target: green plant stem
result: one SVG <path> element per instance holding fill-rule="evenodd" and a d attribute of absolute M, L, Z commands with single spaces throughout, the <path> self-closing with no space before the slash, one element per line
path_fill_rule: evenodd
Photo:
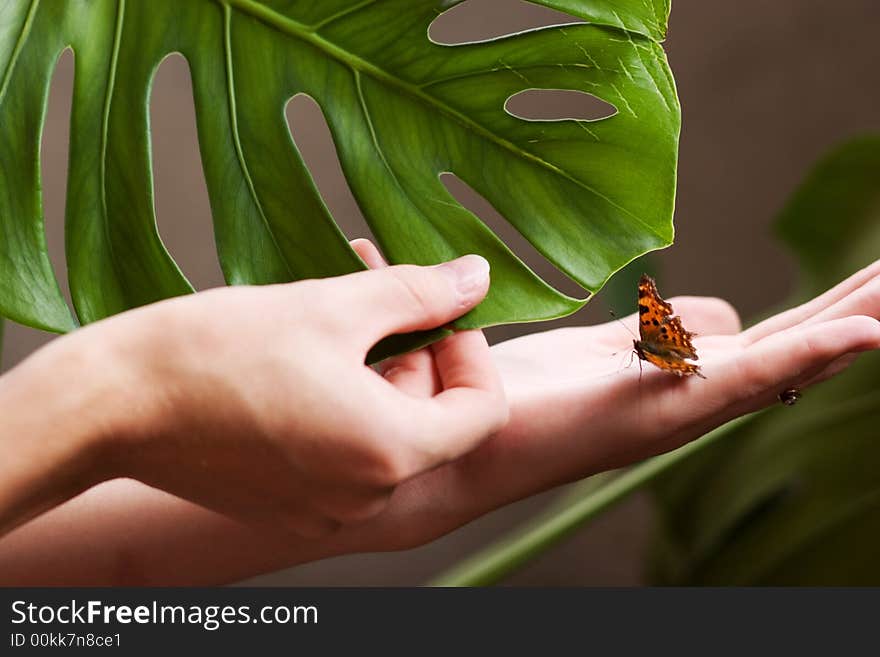
<path fill-rule="evenodd" d="M 702 437 L 672 452 L 647 460 L 624 471 L 594 491 L 568 505 L 562 510 L 554 509 L 527 526 L 489 546 L 429 582 L 428 586 L 486 586 L 496 584 L 521 566 L 560 542 L 604 511 L 621 501 L 669 468 L 721 439 L 731 431 L 755 416 L 751 415 L 733 420 Z"/>

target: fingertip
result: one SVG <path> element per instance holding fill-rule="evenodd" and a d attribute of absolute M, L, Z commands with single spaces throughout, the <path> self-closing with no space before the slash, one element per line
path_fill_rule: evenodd
<path fill-rule="evenodd" d="M 489 264 L 481 256 L 465 256 L 433 267 L 405 264 L 378 268 L 332 279 L 337 289 L 337 305 L 350 317 L 355 317 L 357 321 L 348 323 L 366 337 L 359 347 L 372 346 L 383 337 L 396 333 L 433 329 L 443 326 L 463 316 L 481 302 L 488 292 Z"/>
<path fill-rule="evenodd" d="M 724 299 L 719 297 L 689 296 L 678 296 L 669 300 L 676 314 L 680 316 L 684 325 L 692 332 L 703 335 L 734 335 L 742 331 L 742 323 L 738 312 L 731 303 Z"/>
<path fill-rule="evenodd" d="M 870 316 L 852 316 L 799 326 L 763 339 L 756 344 L 763 351 L 771 351 L 786 347 L 793 370 L 799 364 L 814 366 L 850 353 L 857 353 L 880 348 L 880 322 Z"/>
<path fill-rule="evenodd" d="M 845 324 L 847 336 L 856 348 L 855 350 L 864 351 L 876 349 L 880 349 L 880 321 L 876 318 L 866 315 L 855 315 L 839 320 L 833 320 L 827 323 L 839 322 Z"/>
<path fill-rule="evenodd" d="M 869 316 L 851 316 L 807 325 L 802 324 L 770 335 L 748 344 L 742 354 L 725 362 L 721 367 L 730 366 L 730 370 L 722 376 L 709 376 L 724 382 L 725 395 L 736 400 L 750 399 L 787 383 L 803 383 L 837 359 L 852 354 L 880 348 L 880 322 Z"/>
<path fill-rule="evenodd" d="M 742 331 L 742 322 L 738 311 L 730 302 L 725 299 L 718 297 L 706 297 L 705 301 L 707 304 L 707 312 L 715 323 L 719 326 L 718 334 L 736 334 Z"/>
<path fill-rule="evenodd" d="M 351 247 L 370 269 L 377 269 L 387 266 L 387 262 L 379 250 L 373 242 L 364 238 L 357 238 L 350 242 Z"/>
<path fill-rule="evenodd" d="M 449 276 L 457 292 L 462 308 L 469 310 L 479 304 L 487 295 L 490 285 L 490 263 L 483 257 L 476 254 L 469 254 L 435 266 L 438 270 Z"/>
<path fill-rule="evenodd" d="M 349 244 L 354 251 L 360 256 L 362 257 L 365 249 L 368 245 L 372 245 L 371 241 L 365 238 L 356 238 L 349 241 Z"/>
<path fill-rule="evenodd" d="M 825 367 L 829 362 L 848 354 L 854 354 L 880 348 L 880 322 L 873 317 L 856 315 L 794 328 L 762 341 L 767 343 L 767 351 L 777 349 L 788 343 L 788 369 L 795 372 L 815 367 Z"/>

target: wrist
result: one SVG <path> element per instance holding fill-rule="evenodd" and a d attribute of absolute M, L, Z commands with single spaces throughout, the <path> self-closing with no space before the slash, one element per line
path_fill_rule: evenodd
<path fill-rule="evenodd" d="M 101 482 L 115 477 L 113 451 L 114 434 L 122 424 L 113 416 L 120 415 L 117 398 L 118 377 L 114 375 L 114 365 L 88 335 L 89 331 L 82 331 L 55 341 L 0 378 L 0 474 L 0 535 Z"/>

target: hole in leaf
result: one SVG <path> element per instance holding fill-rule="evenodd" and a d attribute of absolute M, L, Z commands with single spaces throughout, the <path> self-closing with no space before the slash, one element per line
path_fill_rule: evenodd
<path fill-rule="evenodd" d="M 614 116 L 618 111 L 615 106 L 589 93 L 575 90 L 545 89 L 527 89 L 511 96 L 505 103 L 505 111 L 518 118 L 535 121 L 549 121 L 572 120 L 597 121 Z"/>
<path fill-rule="evenodd" d="M 322 110 L 316 101 L 309 95 L 301 93 L 291 98 L 286 107 L 285 112 L 289 131 L 300 153 L 325 204 L 339 227 L 349 239 L 360 238 L 375 239 L 353 195 L 343 172 L 332 135 Z"/>
<path fill-rule="evenodd" d="M 162 241 L 181 269 L 196 289 L 203 289 L 225 285 L 214 243 L 209 197 L 200 158 L 190 70 L 187 62 L 179 53 L 166 57 L 159 67 L 154 77 L 150 101 L 150 113 L 155 199 L 157 222 Z"/>
<path fill-rule="evenodd" d="M 431 40 L 441 45 L 454 45 L 491 40 L 537 28 L 583 21 L 565 13 L 539 6 L 523 0 L 468 0 L 455 5 L 434 19 L 428 29 L 428 35 Z"/>
<path fill-rule="evenodd" d="M 544 256 L 512 225 L 492 205 L 489 201 L 467 183 L 453 173 L 445 172 L 440 174 L 440 179 L 450 194 L 464 207 L 475 215 L 484 223 L 527 265 L 538 275 L 559 291 L 574 297 L 583 297 L 585 293 L 581 287 L 558 269 Z"/>
<path fill-rule="evenodd" d="M 41 187 L 45 233 L 49 254 L 60 286 L 68 305 L 72 308 L 67 271 L 64 231 L 70 128 L 75 62 L 72 50 L 66 49 L 57 60 L 51 82 L 40 146 Z"/>

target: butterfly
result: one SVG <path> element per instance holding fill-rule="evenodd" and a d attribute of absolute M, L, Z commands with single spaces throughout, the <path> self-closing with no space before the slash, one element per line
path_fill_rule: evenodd
<path fill-rule="evenodd" d="M 686 360 L 699 360 L 691 339 L 694 334 L 684 328 L 679 317 L 673 315 L 673 307 L 661 297 L 654 280 L 644 273 L 639 280 L 638 289 L 639 331 L 640 339 L 633 341 L 634 352 L 642 360 L 646 360 L 661 369 L 672 373 L 680 377 L 694 374 L 702 378 L 706 378 L 701 372 L 700 367 Z"/>

